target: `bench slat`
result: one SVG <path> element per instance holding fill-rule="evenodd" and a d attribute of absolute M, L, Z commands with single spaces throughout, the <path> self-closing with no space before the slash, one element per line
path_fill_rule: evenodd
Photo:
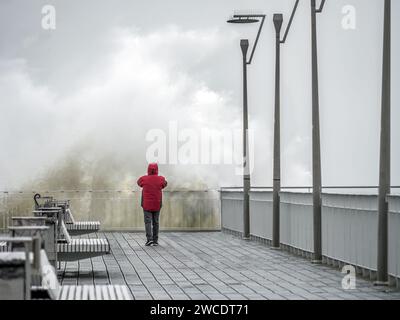
<path fill-rule="evenodd" d="M 101 286 L 96 286 L 95 289 L 95 295 L 97 300 L 103 300 L 102 294 L 102 290 Z"/>
<path fill-rule="evenodd" d="M 121 288 L 123 296 L 123 300 L 130 300 L 131 298 L 131 297 L 126 286 L 121 286 Z"/>
<path fill-rule="evenodd" d="M 110 245 L 107 239 L 72 239 L 70 243 L 58 243 L 58 252 L 76 253 L 81 252 L 94 253 L 98 253 L 102 252 L 109 253 L 110 251 Z"/>
<path fill-rule="evenodd" d="M 76 288 L 76 286 L 71 286 L 69 290 L 68 299 L 69 300 L 76 300 L 75 294 Z"/>
<path fill-rule="evenodd" d="M 88 286 L 89 296 L 89 300 L 95 300 L 96 298 L 95 294 L 95 290 L 93 286 Z"/>
<path fill-rule="evenodd" d="M 80 222 L 70 223 L 66 223 L 66 226 L 68 230 L 99 230 L 100 228 L 101 223 L 98 221 L 78 221 Z"/>
<path fill-rule="evenodd" d="M 83 288 L 82 300 L 89 300 L 89 287 L 88 285 L 84 285 Z"/>
<path fill-rule="evenodd" d="M 119 285 L 116 285 L 115 288 L 116 295 L 118 300 L 123 300 L 123 295 L 121 289 Z"/>
<path fill-rule="evenodd" d="M 69 287 L 70 286 L 66 285 L 62 287 L 61 295 L 60 300 L 66 300 L 66 299 L 68 295 Z"/>
<path fill-rule="evenodd" d="M 99 285 L 95 286 L 91 285 L 80 285 L 76 286 L 72 285 L 63 285 L 59 297 L 60 300 L 124 300 L 131 300 L 132 298 L 127 287 L 124 285 Z"/>
<path fill-rule="evenodd" d="M 109 294 L 110 296 L 110 300 L 116 300 L 116 296 L 114 290 L 114 286 L 110 285 L 106 286 L 108 287 Z"/>
<path fill-rule="evenodd" d="M 77 300 L 81 300 L 82 292 L 82 286 L 77 286 L 76 291 L 75 299 Z"/>

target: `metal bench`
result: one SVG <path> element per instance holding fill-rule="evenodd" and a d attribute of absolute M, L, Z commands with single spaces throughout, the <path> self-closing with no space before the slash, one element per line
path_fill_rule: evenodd
<path fill-rule="evenodd" d="M 48 229 L 40 234 L 43 237 L 44 247 L 47 253 L 47 256 L 52 265 L 56 267 L 58 259 L 57 258 L 57 252 L 56 248 L 57 234 L 58 233 L 57 228 L 58 220 L 57 216 L 41 216 L 37 217 L 12 217 L 12 227 L 17 227 L 40 226 L 46 226 Z M 34 236 L 31 232 L 30 236 Z M 29 231 L 25 230 L 26 234 Z"/>
<path fill-rule="evenodd" d="M 23 252 L 0 252 L 0 300 L 22 300 L 30 298 L 30 290 L 26 286 L 24 272 L 25 274 L 25 266 L 26 258 Z"/>
<path fill-rule="evenodd" d="M 57 227 L 54 228 L 57 230 L 56 238 L 57 240 L 55 250 L 57 254 L 57 261 L 73 261 L 101 256 L 110 253 L 111 250 L 110 245 L 107 239 L 73 239 L 70 234 L 69 231 L 64 222 L 65 215 L 63 207 L 53 207 L 51 208 L 42 208 L 34 211 L 35 216 L 51 218 L 52 223 L 57 222 Z"/>
<path fill-rule="evenodd" d="M 72 236 L 77 235 L 81 235 L 93 233 L 100 231 L 100 221 L 77 221 L 74 217 L 70 205 L 69 200 L 55 200 L 54 198 L 50 197 L 43 198 L 46 201 L 41 205 L 38 201 L 39 199 L 43 199 L 39 193 L 34 196 L 35 205 L 36 209 L 50 208 L 55 207 L 59 207 L 63 208 L 65 216 L 64 221 L 68 230 Z"/>
<path fill-rule="evenodd" d="M 0 253 L 0 300 L 8 299 L 17 300 L 23 300 L 39 298 L 41 299 L 64 300 L 131 300 L 132 298 L 126 285 L 106 285 L 94 286 L 90 285 L 78 286 L 61 286 L 57 278 L 54 267 L 49 262 L 45 251 L 37 245 L 42 239 L 26 237 L 11 238 L 0 238 L 0 242 L 10 244 L 23 244 L 24 248 L 23 252 L 14 252 Z M 40 281 L 33 281 L 32 275 L 38 273 Z"/>
<path fill-rule="evenodd" d="M 63 236 L 61 240 L 57 244 L 57 249 L 58 259 L 61 261 L 72 261 L 101 256 L 105 254 L 109 254 L 111 250 L 110 245 L 107 239 L 72 239 L 63 221 L 61 223 L 61 232 Z"/>
<path fill-rule="evenodd" d="M 77 221 L 74 217 L 73 213 L 68 200 L 53 200 L 47 202 L 47 205 L 57 207 L 57 206 L 65 208 L 65 223 L 68 230 L 72 236 L 77 235 L 81 235 L 93 233 L 100 231 L 100 221 Z"/>
<path fill-rule="evenodd" d="M 66 285 L 61 288 L 59 299 L 62 300 L 133 300 L 129 293 L 128 288 L 124 285 L 103 285 L 91 286 L 87 285 L 79 286 L 70 286 Z"/>
<path fill-rule="evenodd" d="M 31 288 L 31 270 L 30 265 L 31 261 L 30 252 L 33 241 L 33 239 L 29 237 L 14 238 L 10 237 L 4 237 L 0 239 L 0 243 L 5 243 L 8 248 L 12 249 L 13 245 L 23 246 L 23 251 L 15 252 L 0 252 L 0 300 L 21 300 L 30 299 L 31 295 L 30 286 Z"/>
<path fill-rule="evenodd" d="M 41 263 L 41 255 L 39 254 L 40 250 L 45 250 L 46 246 L 46 241 L 48 232 L 50 228 L 46 226 L 8 226 L 11 238 L 32 238 L 32 244 L 30 248 L 28 248 L 32 253 L 36 253 L 34 256 L 31 273 L 31 285 L 37 285 L 41 283 L 40 269 Z M 22 249 L 22 245 L 15 244 L 9 251 L 17 251 Z M 46 260 L 48 260 L 46 254 Z"/>
<path fill-rule="evenodd" d="M 98 221 L 75 221 L 74 217 L 70 208 L 66 208 L 66 226 L 71 235 L 81 235 L 93 233 L 98 232 L 100 228 L 100 222 Z"/>
<path fill-rule="evenodd" d="M 47 221 L 47 217 L 32 217 L 28 216 L 30 217 L 12 217 L 12 226 L 45 226 Z"/>

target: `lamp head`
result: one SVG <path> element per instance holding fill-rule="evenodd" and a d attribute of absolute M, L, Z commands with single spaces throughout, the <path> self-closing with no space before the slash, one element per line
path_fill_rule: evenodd
<path fill-rule="evenodd" d="M 283 22 L 283 15 L 281 14 L 274 14 L 273 16 L 273 20 L 276 32 L 277 33 L 279 34 L 280 33 Z"/>
<path fill-rule="evenodd" d="M 249 15 L 234 15 L 233 17 L 228 20 L 227 19 L 227 23 L 238 24 L 250 24 L 259 22 L 258 16 L 256 17 Z"/>
<path fill-rule="evenodd" d="M 248 39 L 242 39 L 240 42 L 240 44 L 242 52 L 244 59 L 247 55 L 248 50 L 249 46 L 249 42 Z"/>
<path fill-rule="evenodd" d="M 227 20 L 227 23 L 238 24 L 248 24 L 260 22 L 258 21 L 260 20 L 248 18 L 234 18 L 232 19 Z"/>

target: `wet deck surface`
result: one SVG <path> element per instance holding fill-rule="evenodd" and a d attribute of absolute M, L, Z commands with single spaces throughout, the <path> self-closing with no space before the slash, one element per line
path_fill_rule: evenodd
<path fill-rule="evenodd" d="M 273 250 L 266 246 L 253 241 L 249 242 L 227 234 L 218 232 L 210 233 L 160 233 L 159 247 L 144 247 L 145 235 L 141 233 L 115 233 L 100 233 L 97 237 L 106 237 L 110 241 L 112 253 L 106 256 L 74 262 L 62 263 L 59 275 L 62 284 L 126 284 L 135 299 L 265 299 L 400 299 L 400 292 L 383 287 L 375 287 L 372 282 L 357 277 L 356 290 L 343 290 L 341 284 L 344 275 L 338 270 L 325 265 L 313 265 L 309 261 L 286 252 Z"/>

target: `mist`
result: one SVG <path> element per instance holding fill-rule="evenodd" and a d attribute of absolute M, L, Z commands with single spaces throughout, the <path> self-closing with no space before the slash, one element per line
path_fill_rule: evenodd
<path fill-rule="evenodd" d="M 150 130 L 159 129 L 168 134 L 170 122 L 176 122 L 179 130 L 190 129 L 199 132 L 206 127 L 213 130 L 241 130 L 241 63 L 239 38 L 254 39 L 255 31 L 252 27 L 233 27 L 224 22 L 234 10 L 252 9 L 267 12 L 267 19 L 253 63 L 249 68 L 250 126 L 254 133 L 252 185 L 270 187 L 272 179 L 272 142 L 274 90 L 274 45 L 272 13 L 282 12 L 287 20 L 293 1 L 203 1 L 199 4 L 195 1 L 117 1 L 111 4 L 107 1 L 23 1 L 3 1 L 0 5 L 0 92 L 1 100 L 0 135 L 0 190 L 89 190 L 131 190 L 139 176 L 145 174 L 147 166 L 146 151 L 151 144 L 145 137 Z M 325 12 L 318 17 L 323 185 L 377 185 L 378 178 L 383 6 L 381 0 L 328 1 Z M 302 1 L 286 44 L 282 48 L 282 185 L 311 185 L 311 86 L 309 2 Z M 168 164 L 160 164 L 160 173 L 166 175 L 172 189 L 199 190 L 241 185 L 241 177 L 234 172 L 238 164 Z M 393 121 L 392 140 L 392 185 L 400 185 L 400 151 L 398 147 L 399 130 Z M 41 28 L 41 10 L 44 4 L 53 4 L 57 11 L 57 29 L 49 31 Z M 342 30 L 342 6 L 349 4 L 357 8 L 357 29 Z M 393 32 L 392 73 L 394 88 L 399 82 L 399 36 Z M 399 117 L 399 93 L 393 90 L 392 100 L 393 120 Z M 398 30 L 399 2 L 393 2 L 393 30 Z M 241 146 L 236 144 L 222 147 L 232 148 L 235 159 L 240 158 Z"/>

